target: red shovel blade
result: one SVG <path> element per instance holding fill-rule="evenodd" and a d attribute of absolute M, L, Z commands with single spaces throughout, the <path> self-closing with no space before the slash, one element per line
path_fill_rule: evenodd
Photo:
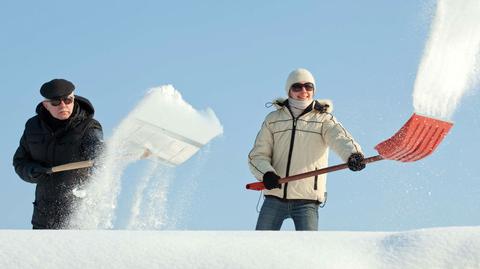
<path fill-rule="evenodd" d="M 375 148 L 384 159 L 396 160 L 404 162 L 412 162 L 423 158 L 431 154 L 441 142 L 453 125 L 453 123 L 415 114 L 412 115 L 412 116 L 398 132 L 390 138 L 378 144 Z"/>

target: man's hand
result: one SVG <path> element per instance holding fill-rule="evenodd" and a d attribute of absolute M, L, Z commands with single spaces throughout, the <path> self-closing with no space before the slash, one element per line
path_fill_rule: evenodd
<path fill-rule="evenodd" d="M 281 186 L 278 181 L 280 178 L 276 173 L 269 171 L 263 175 L 263 181 L 265 188 L 269 190 L 277 188 L 280 188 Z"/>
<path fill-rule="evenodd" d="M 349 156 L 347 164 L 348 164 L 348 168 L 352 171 L 359 171 L 365 168 L 366 165 L 363 163 L 364 159 L 364 158 L 363 154 L 359 153 L 354 153 Z"/>
<path fill-rule="evenodd" d="M 37 164 L 30 169 L 29 174 L 29 175 L 32 179 L 39 180 L 46 178 L 47 174 L 51 173 L 50 169 L 47 168 Z"/>

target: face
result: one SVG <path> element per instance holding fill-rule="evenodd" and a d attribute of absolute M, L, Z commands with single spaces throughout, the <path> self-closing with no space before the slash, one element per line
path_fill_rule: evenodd
<path fill-rule="evenodd" d="M 53 117 L 60 120 L 64 120 L 68 119 L 71 115 L 73 111 L 74 105 L 74 97 L 73 93 L 67 97 L 65 97 L 60 100 L 46 100 L 42 102 L 43 106 L 49 111 L 52 116 Z"/>
<path fill-rule="evenodd" d="M 312 83 L 301 81 L 303 82 L 294 83 L 291 87 L 289 91 L 289 97 L 290 97 L 296 100 L 307 101 L 311 101 L 313 98 L 314 89 L 314 85 Z"/>

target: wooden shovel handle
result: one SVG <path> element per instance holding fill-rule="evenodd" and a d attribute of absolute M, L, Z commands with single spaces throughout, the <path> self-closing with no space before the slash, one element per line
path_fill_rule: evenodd
<path fill-rule="evenodd" d="M 72 170 L 76 169 L 92 167 L 94 165 L 94 161 L 92 160 L 88 160 L 86 161 L 82 161 L 69 163 L 62 165 L 52 167 L 50 173 L 54 173 L 64 171 Z"/>
<path fill-rule="evenodd" d="M 348 168 L 348 163 L 343 163 L 345 164 L 341 164 L 320 169 L 308 172 L 287 177 L 279 179 L 279 183 L 281 184 L 301 179 L 331 172 Z M 246 185 L 247 189 L 260 191 L 265 189 L 263 182 L 254 182 L 256 183 L 251 183 Z M 363 163 L 367 164 L 370 163 L 378 161 L 383 159 L 382 155 L 378 155 L 364 159 Z"/>

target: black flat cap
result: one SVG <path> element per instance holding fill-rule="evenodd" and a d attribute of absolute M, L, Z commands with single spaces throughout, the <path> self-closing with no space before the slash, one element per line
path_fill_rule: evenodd
<path fill-rule="evenodd" d="M 40 91 L 41 95 L 47 99 L 56 99 L 67 96 L 71 94 L 75 88 L 74 84 L 71 82 L 67 80 L 63 79 L 54 79 L 48 82 L 47 82 L 42 85 Z"/>

